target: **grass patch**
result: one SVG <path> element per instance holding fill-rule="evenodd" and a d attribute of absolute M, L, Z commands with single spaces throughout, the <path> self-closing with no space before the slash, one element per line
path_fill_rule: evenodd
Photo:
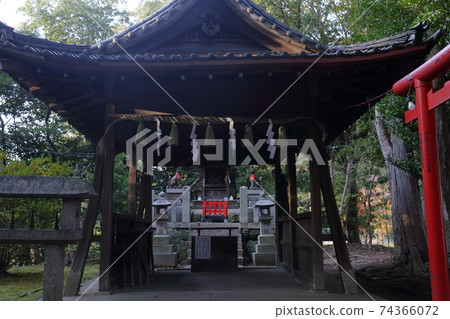
<path fill-rule="evenodd" d="M 0 301 L 26 301 L 38 299 L 42 297 L 42 290 L 38 290 L 43 286 L 43 263 L 42 265 L 24 266 L 14 266 L 8 270 L 9 271 L 0 275 Z M 82 282 L 97 277 L 99 273 L 99 264 L 86 264 Z M 70 267 L 65 267 L 65 280 L 66 280 Z M 19 297 L 27 293 L 30 293 L 22 297 Z"/>

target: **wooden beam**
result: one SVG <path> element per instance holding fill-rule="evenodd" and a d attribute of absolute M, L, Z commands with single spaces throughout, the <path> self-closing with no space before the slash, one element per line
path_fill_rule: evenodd
<path fill-rule="evenodd" d="M 284 259 L 283 252 L 281 245 L 281 240 L 289 235 L 283 233 L 283 218 L 288 217 L 285 212 L 289 211 L 289 201 L 287 191 L 287 186 L 286 175 L 281 172 L 281 168 L 279 160 L 275 164 L 274 174 L 275 176 L 275 199 L 276 203 L 275 208 L 276 222 L 277 222 L 278 254 L 279 254 L 278 258 L 281 263 Z"/>
<path fill-rule="evenodd" d="M 322 237 L 322 229 L 321 206 L 321 198 L 319 173 L 319 169 L 316 161 L 311 161 L 309 166 L 310 178 L 310 189 L 311 211 L 311 235 L 317 243 L 312 243 L 312 265 L 313 269 L 312 272 L 313 276 L 312 280 L 313 290 L 320 291 L 324 290 L 324 267 L 323 260 Z M 316 244 L 320 244 L 320 247 Z"/>
<path fill-rule="evenodd" d="M 144 219 L 147 221 L 152 222 L 153 215 L 152 214 L 153 209 L 152 205 L 153 203 L 152 190 L 153 176 L 148 174 L 143 174 L 143 178 L 145 181 L 145 190 L 144 192 L 145 196 L 144 200 L 145 204 L 145 212 Z"/>
<path fill-rule="evenodd" d="M 291 274 L 294 275 L 294 272 L 298 270 L 298 257 L 297 250 L 295 245 L 297 238 L 296 234 L 297 226 L 294 220 L 297 214 L 297 191 L 296 166 L 295 164 L 296 160 L 296 156 L 295 149 L 291 148 L 289 150 L 288 148 L 287 167 L 288 189 L 289 191 L 289 212 L 292 217 L 289 222 L 290 224 L 290 236 L 291 248 L 290 246 L 291 254 Z"/>
<path fill-rule="evenodd" d="M 354 295 L 358 294 L 358 288 L 355 277 L 354 271 L 351 264 L 341 222 L 335 197 L 328 164 L 326 160 L 324 165 L 319 165 L 320 185 L 322 192 L 330 228 L 338 264 L 344 288 L 346 294 Z M 316 138 L 315 141 L 320 150 L 323 157 L 326 158 L 324 149 L 320 139 Z"/>
<path fill-rule="evenodd" d="M 126 155 L 131 155 L 130 166 L 129 165 L 128 185 L 129 189 L 128 194 L 128 214 L 134 216 L 136 215 L 137 197 L 137 179 L 136 156 L 136 149 L 134 148 L 133 147 L 132 154 L 128 154 Z"/>
<path fill-rule="evenodd" d="M 90 244 L 92 241 L 92 235 L 96 222 L 100 200 L 100 195 L 102 192 L 103 160 L 97 153 L 96 157 L 93 184 L 94 191 L 97 193 L 97 196 L 89 200 L 85 219 L 83 224 L 82 233 L 82 239 L 78 244 L 73 263 L 68 275 L 64 292 L 64 296 L 74 296 L 78 294 L 89 250 Z"/>
<path fill-rule="evenodd" d="M 100 270 L 99 291 L 109 291 L 111 287 L 111 271 L 107 269 L 111 266 L 112 260 L 113 232 L 113 185 L 114 163 L 114 129 L 112 126 L 104 137 L 105 140 L 103 154 L 104 152 L 103 161 L 104 159 L 103 170 L 102 206 L 101 240 L 100 245 L 101 254 L 100 261 Z M 114 112 L 114 105 L 106 105 L 106 115 L 113 114 Z"/>
<path fill-rule="evenodd" d="M 284 216 L 283 209 L 279 206 L 281 205 L 282 191 L 283 186 L 281 182 L 281 169 L 280 164 L 281 163 L 277 162 L 272 172 L 275 182 L 275 224 L 276 226 L 275 231 L 275 235 L 277 239 L 277 243 L 278 259 L 277 264 L 283 260 L 282 252 L 280 242 L 283 237 L 283 223 L 279 219 Z M 286 183 L 284 183 L 285 193 L 286 191 Z"/>
<path fill-rule="evenodd" d="M 139 193 L 139 200 L 136 214 L 138 218 L 142 218 L 144 216 L 145 204 L 145 187 L 146 181 L 144 178 L 144 174 L 142 174 L 140 178 Z"/>

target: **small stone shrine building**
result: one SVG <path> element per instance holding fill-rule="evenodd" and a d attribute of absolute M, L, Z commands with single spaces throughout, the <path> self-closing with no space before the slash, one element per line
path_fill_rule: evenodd
<path fill-rule="evenodd" d="M 177 166 L 201 165 L 207 179 L 215 169 L 224 172 L 228 166 L 264 163 L 273 165 L 276 189 L 275 224 L 279 263 L 293 275 L 301 277 L 316 290 L 324 290 L 323 251 L 312 240 L 322 244 L 322 197 L 326 211 L 346 293 L 357 293 L 344 235 L 335 200 L 324 147 L 368 110 L 367 100 L 375 101 L 390 89 L 393 83 L 420 65 L 439 37 L 439 33 L 426 37 L 427 23 L 421 23 L 400 34 L 366 43 L 326 47 L 280 22 L 249 0 L 174 0 L 152 15 L 114 36 L 99 43 L 90 45 L 68 45 L 17 33 L 12 28 L 0 23 L 0 69 L 66 120 L 94 143 L 99 143 L 93 186 L 99 197 L 90 200 L 80 242 L 66 288 L 66 295 L 77 294 L 97 214 L 101 206 L 101 268 L 100 291 L 126 284 L 146 284 L 152 270 L 152 231 L 144 232 L 152 224 L 152 175 L 137 172 L 135 155 L 129 164 L 129 212 L 113 212 L 113 161 L 116 154 L 126 151 L 129 138 L 133 142 L 139 126 L 168 137 L 175 126 L 178 131 L 178 142 L 161 139 L 158 148 L 144 154 L 144 162 Z M 310 180 L 311 212 L 298 215 L 295 160 L 305 140 L 313 140 L 325 161 L 319 166 L 316 160 L 310 162 Z M 240 140 L 248 136 L 251 129 L 254 143 L 267 138 L 266 131 L 297 141 L 296 145 L 288 145 L 285 171 L 280 164 L 280 148 L 275 148 L 275 156 L 271 156 L 266 143 L 259 148 L 260 159 L 254 157 Z M 215 138 L 223 141 L 223 157 L 207 161 L 204 154 L 214 154 L 219 146 L 203 145 L 199 163 L 192 155 L 193 132 L 201 140 L 212 130 Z M 138 242 L 110 269 L 111 264 L 138 238 Z M 226 192 L 226 183 L 218 181 L 217 185 L 221 192 Z M 298 227 L 297 222 L 310 233 L 310 238 Z"/>

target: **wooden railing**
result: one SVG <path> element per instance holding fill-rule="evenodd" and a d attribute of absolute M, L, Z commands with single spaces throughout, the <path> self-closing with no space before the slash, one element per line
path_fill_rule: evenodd
<path fill-rule="evenodd" d="M 228 201 L 203 201 L 202 212 L 202 217 L 203 221 L 210 220 L 214 220 L 223 221 L 228 218 Z"/>

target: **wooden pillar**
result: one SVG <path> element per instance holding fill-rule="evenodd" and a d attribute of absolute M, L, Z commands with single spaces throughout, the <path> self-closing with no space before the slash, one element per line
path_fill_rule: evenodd
<path fill-rule="evenodd" d="M 148 221 L 152 222 L 153 216 L 152 218 L 152 214 L 153 206 L 152 208 L 153 201 L 152 190 L 153 176 L 149 174 L 143 174 L 143 179 L 145 180 L 144 201 L 145 213 L 144 217 L 146 221 Z"/>
<path fill-rule="evenodd" d="M 285 214 L 289 209 L 289 203 L 287 191 L 287 186 L 286 175 L 282 174 L 281 167 L 278 160 L 275 165 L 274 173 L 275 181 L 275 197 L 276 201 L 275 212 L 277 220 L 277 230 L 278 246 L 279 258 L 280 262 L 284 261 L 286 256 L 283 256 L 283 251 L 282 247 L 281 242 L 287 240 L 290 234 L 283 233 L 283 226 Z"/>
<path fill-rule="evenodd" d="M 128 183 L 129 190 L 128 193 L 128 214 L 132 216 L 136 216 L 137 202 L 137 180 L 136 157 L 136 150 L 134 146 L 132 149 L 132 154 L 128 154 L 126 155 L 131 155 L 131 159 L 129 168 Z"/>
<path fill-rule="evenodd" d="M 342 225 L 338 211 L 329 169 L 328 163 L 324 149 L 320 139 L 315 138 L 316 145 L 318 146 L 325 161 L 325 165 L 319 165 L 320 185 L 322 192 L 325 206 L 329 223 L 337 260 L 339 264 L 339 269 L 346 294 L 358 294 L 358 287 L 355 279 L 355 275 L 350 260 Z"/>
<path fill-rule="evenodd" d="M 297 238 L 296 233 L 297 227 L 295 219 L 297 215 L 297 193 L 296 164 L 296 158 L 295 149 L 288 149 L 287 166 L 288 187 L 289 193 L 289 212 L 292 218 L 291 217 L 289 221 L 290 225 L 290 239 L 291 265 L 291 274 L 294 275 L 294 272 L 298 270 L 298 261 L 296 244 Z"/>
<path fill-rule="evenodd" d="M 95 166 L 93 182 L 93 188 L 97 195 L 97 196 L 89 200 L 85 218 L 84 221 L 82 231 L 82 238 L 78 245 L 72 266 L 69 272 L 64 291 L 64 296 L 74 296 L 78 294 L 88 254 L 92 236 L 96 221 L 99 207 L 100 197 L 102 190 L 103 160 L 97 151 L 95 162 Z"/>
<path fill-rule="evenodd" d="M 147 221 L 152 221 L 152 205 L 153 201 L 152 190 L 153 176 L 145 173 L 143 173 L 141 177 L 140 186 L 140 198 L 138 207 L 137 218 L 143 218 Z"/>
<path fill-rule="evenodd" d="M 104 138 L 104 152 L 103 176 L 102 199 L 101 198 L 102 206 L 101 239 L 100 246 L 101 253 L 100 262 L 100 270 L 99 291 L 109 291 L 111 286 L 110 277 L 110 270 L 107 271 L 111 264 L 112 260 L 113 232 L 113 185 L 114 163 L 114 128 L 109 128 Z M 114 114 L 114 105 L 106 105 L 106 116 Z"/>
<path fill-rule="evenodd" d="M 312 263 L 313 270 L 312 272 L 313 276 L 312 281 L 313 289 L 317 291 L 324 290 L 324 266 L 323 261 L 322 238 L 322 229 L 321 206 L 321 198 L 319 168 L 316 161 L 312 161 L 309 163 L 310 181 L 310 189 L 311 211 L 311 235 L 316 242 L 320 244 L 320 248 L 315 242 L 312 246 L 312 256 L 313 254 Z"/>

